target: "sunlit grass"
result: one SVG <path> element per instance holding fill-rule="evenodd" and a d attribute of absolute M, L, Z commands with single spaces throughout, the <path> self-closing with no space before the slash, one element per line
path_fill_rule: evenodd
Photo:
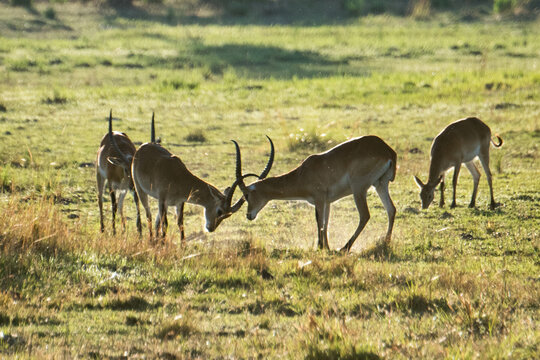
<path fill-rule="evenodd" d="M 465 23 L 445 14 L 420 21 L 403 17 L 371 16 L 315 26 L 289 25 L 268 26 L 250 21 L 229 24 L 161 23 L 159 9 L 150 21 L 74 3 L 56 7 L 54 20 L 41 15 L 49 4 L 37 4 L 38 13 L 0 5 L 0 318 L 0 355 L 29 357 L 268 358 L 538 358 L 538 201 L 539 70 L 538 21 L 495 21 L 492 17 Z M 186 245 L 182 247 L 172 212 L 167 240 L 159 245 L 137 235 L 131 194 L 124 201 L 127 229 L 112 236 L 110 202 L 105 198 L 106 233 L 100 234 L 93 163 L 100 140 L 107 131 L 107 114 L 113 108 L 115 130 L 125 131 L 137 145 L 149 141 L 151 112 L 156 113 L 156 130 L 163 146 L 179 156 L 191 171 L 222 190 L 234 182 L 234 148 L 230 138 L 241 143 L 245 172 L 261 172 L 269 152 L 266 134 L 276 145 L 276 160 L 270 176 L 289 171 L 312 153 L 324 151 L 349 138 L 376 133 L 398 152 L 398 173 L 389 190 L 398 210 L 392 242 L 386 247 L 379 243 L 387 227 L 386 213 L 374 190 L 367 195 L 371 218 L 349 256 L 316 251 L 316 222 L 313 208 L 298 201 L 269 202 L 253 223 L 245 219 L 245 208 L 222 223 L 214 233 L 205 233 L 202 207 L 185 205 Z M 413 175 L 427 178 L 430 141 L 449 121 L 477 115 L 505 140 L 504 147 L 490 151 L 496 201 L 503 205 L 494 211 L 488 209 L 488 186 L 482 173 L 476 209 L 468 209 L 473 178 L 463 169 L 458 182 L 456 209 L 434 207 L 422 212 Z M 359 217 L 351 197 L 331 205 L 329 236 L 331 250 L 343 246 L 357 227 Z"/>

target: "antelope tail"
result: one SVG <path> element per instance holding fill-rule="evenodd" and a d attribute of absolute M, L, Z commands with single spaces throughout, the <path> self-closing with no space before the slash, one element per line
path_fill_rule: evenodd
<path fill-rule="evenodd" d="M 491 141 L 492 143 L 496 148 L 497 146 L 497 148 L 502 146 L 503 142 L 502 138 L 498 135 L 493 136 L 498 139 L 499 143 L 497 145 L 494 141 L 492 137 Z"/>
<path fill-rule="evenodd" d="M 391 158 L 391 162 L 392 172 L 393 170 L 392 176 L 389 180 L 393 182 L 395 179 L 395 178 L 397 170 L 397 154 L 392 150 Z"/>

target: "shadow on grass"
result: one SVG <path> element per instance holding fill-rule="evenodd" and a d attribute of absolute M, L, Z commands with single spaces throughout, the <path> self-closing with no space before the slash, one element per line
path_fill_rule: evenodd
<path fill-rule="evenodd" d="M 204 45 L 199 39 L 195 39 L 178 50 L 178 56 L 165 57 L 157 55 L 137 54 L 112 65 L 117 67 L 130 68 L 156 68 L 181 69 L 202 68 L 205 77 L 220 76 L 233 69 L 237 76 L 254 79 L 274 78 L 279 79 L 326 77 L 346 75 L 351 76 L 368 76 L 371 69 L 357 63 L 362 60 L 358 58 L 332 58 L 314 51 L 291 50 L 276 46 L 245 44 Z M 177 48 L 178 40 L 158 34 L 147 34 L 146 36 L 152 38 L 159 37 Z M 351 67 L 350 61 L 356 63 Z"/>

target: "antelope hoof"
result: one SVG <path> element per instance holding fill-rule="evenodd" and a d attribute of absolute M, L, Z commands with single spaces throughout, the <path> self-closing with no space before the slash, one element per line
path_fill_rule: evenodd
<path fill-rule="evenodd" d="M 453 202 L 450 207 L 450 208 L 454 209 L 452 208 L 456 208 L 456 206 L 457 206 L 455 202 Z"/>
<path fill-rule="evenodd" d="M 470 208 L 474 208 L 475 206 L 475 202 L 471 202 L 468 207 Z"/>

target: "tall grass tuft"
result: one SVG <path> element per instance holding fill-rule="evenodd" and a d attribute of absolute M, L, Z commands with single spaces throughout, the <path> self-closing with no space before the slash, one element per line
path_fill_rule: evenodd
<path fill-rule="evenodd" d="M 196 142 L 203 143 L 207 141 L 207 139 L 202 129 L 195 129 L 191 131 L 185 136 L 185 140 L 188 142 Z"/>
<path fill-rule="evenodd" d="M 300 128 L 298 132 L 289 134 L 288 143 L 287 141 L 288 149 L 292 152 L 302 150 L 315 151 L 319 152 L 327 149 L 334 143 L 335 143 L 333 139 L 328 139 L 326 133 L 319 133 L 317 128 L 313 127 L 309 129 Z"/>
<path fill-rule="evenodd" d="M 411 3 L 411 16 L 415 19 L 427 19 L 429 16 L 431 12 L 431 0 L 413 0 Z"/>
<path fill-rule="evenodd" d="M 326 319 L 328 321 L 322 321 L 317 319 L 313 316 L 309 316 L 308 323 L 305 330 L 306 337 L 305 344 L 307 351 L 306 359 L 320 360 L 333 359 L 359 359 L 372 360 L 381 359 L 381 357 L 369 347 L 355 344 L 350 339 L 349 330 L 343 321 Z"/>
<path fill-rule="evenodd" d="M 158 328 L 155 334 L 156 337 L 162 340 L 170 340 L 174 339 L 178 337 L 184 337 L 184 338 L 199 332 L 193 320 L 193 315 L 188 311 L 182 311 L 183 313 L 175 316 L 172 320 L 167 320 L 162 324 Z"/>
<path fill-rule="evenodd" d="M 0 244 L 0 253 L 4 256 L 13 256 L 17 254 L 24 253 L 36 252 L 48 255 L 53 255 L 59 252 L 65 252 L 72 251 L 75 244 L 76 233 L 72 231 L 62 217 L 61 213 L 54 205 L 53 200 L 41 200 L 36 203 L 22 202 L 18 197 L 11 197 L 7 204 L 3 205 L 2 211 L 3 215 L 0 219 L 0 232 L 2 240 Z"/>

